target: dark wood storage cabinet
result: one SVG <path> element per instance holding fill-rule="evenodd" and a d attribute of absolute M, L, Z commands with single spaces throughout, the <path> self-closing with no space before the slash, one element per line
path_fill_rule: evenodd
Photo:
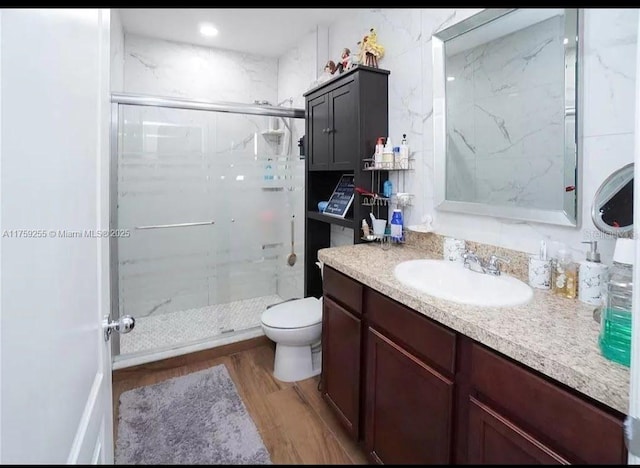
<path fill-rule="evenodd" d="M 326 363 L 322 386 L 325 399 L 333 409 L 353 437 L 357 438 L 359 433 L 360 367 L 361 332 L 361 320 L 352 313 L 329 298 L 323 298 L 323 359 Z"/>
<path fill-rule="evenodd" d="M 453 382 L 440 374 L 403 348 L 370 326 L 367 333 L 366 381 L 365 403 L 366 413 L 365 448 L 370 457 L 377 462 L 400 464 L 445 464 L 450 462 L 450 429 L 453 388 Z"/>
<path fill-rule="evenodd" d="M 309 131 L 310 138 L 309 143 L 309 170 L 354 170 L 360 159 L 355 157 L 358 153 L 358 141 L 359 127 L 356 81 L 353 74 L 348 80 L 341 83 L 339 87 L 310 100 L 307 105 L 308 109 Z"/>
<path fill-rule="evenodd" d="M 305 202 L 306 206 L 305 227 L 306 236 L 305 249 L 305 296 L 321 297 L 322 283 L 319 270 L 315 265 L 318 249 L 330 246 L 330 225 L 334 224 L 353 229 L 353 243 L 360 243 L 360 223 L 363 218 L 368 218 L 368 210 L 361 205 L 360 196 L 356 193 L 352 206 L 344 219 L 325 215 L 317 210 L 318 202 L 328 200 L 342 175 L 353 174 L 356 186 L 371 190 L 371 174 L 363 170 L 365 160 L 374 154 L 376 139 L 381 136 L 388 136 L 388 79 L 389 71 L 365 66 L 358 66 L 322 84 L 306 93 L 306 147 Z M 380 217 L 389 213 L 381 209 Z M 379 187 L 375 190 L 379 192 L 383 189 Z"/>
<path fill-rule="evenodd" d="M 321 384 L 323 396 L 355 439 L 363 446 L 372 462 L 390 464 L 470 463 L 475 464 L 625 464 L 627 457 L 623 436 L 623 415 L 418 313 L 325 265 L 323 333 L 323 366 Z"/>

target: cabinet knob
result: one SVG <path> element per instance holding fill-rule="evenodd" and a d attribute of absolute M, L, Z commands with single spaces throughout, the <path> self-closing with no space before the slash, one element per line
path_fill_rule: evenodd
<path fill-rule="evenodd" d="M 335 132 L 335 129 L 328 128 L 327 131 L 327 133 L 330 133 Z"/>
<path fill-rule="evenodd" d="M 322 131 L 323 133 L 327 133 L 328 129 L 327 128 L 323 128 Z"/>

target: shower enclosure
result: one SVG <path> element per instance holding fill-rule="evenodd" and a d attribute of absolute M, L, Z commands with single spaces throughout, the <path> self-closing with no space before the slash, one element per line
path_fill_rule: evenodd
<path fill-rule="evenodd" d="M 268 305 L 303 295 L 304 209 L 304 164 L 294 143 L 302 126 L 304 110 L 274 106 L 200 102 L 135 95 L 112 95 L 111 227 L 116 236 L 111 238 L 112 317 L 131 315 L 137 320 L 134 330 L 114 341 L 115 368 L 152 360 L 262 335 L 259 316 Z M 286 260 L 291 248 L 292 220 L 295 227 L 297 262 L 291 267 Z"/>

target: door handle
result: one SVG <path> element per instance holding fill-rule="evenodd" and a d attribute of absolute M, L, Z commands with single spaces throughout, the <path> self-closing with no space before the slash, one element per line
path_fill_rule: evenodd
<path fill-rule="evenodd" d="M 105 341 L 109 340 L 111 335 L 114 330 L 120 333 L 124 334 L 128 333 L 134 329 L 135 325 L 135 319 L 130 315 L 125 315 L 117 319 L 119 320 L 114 320 L 110 321 L 109 316 L 105 317 L 103 324 L 104 333 Z"/>

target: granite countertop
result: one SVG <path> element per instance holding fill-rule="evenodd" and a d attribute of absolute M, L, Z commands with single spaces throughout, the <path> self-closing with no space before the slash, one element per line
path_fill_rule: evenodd
<path fill-rule="evenodd" d="M 628 414 L 629 369 L 606 359 L 600 354 L 598 343 L 599 325 L 591 318 L 594 307 L 575 300 L 563 298 L 546 291 L 534 289 L 533 299 L 527 304 L 513 307 L 480 307 L 455 303 L 434 297 L 405 286 L 395 279 L 393 271 L 396 265 L 407 260 L 437 258 L 433 253 L 404 245 L 395 245 L 385 251 L 376 244 L 360 244 L 318 250 L 318 258 L 326 264 L 383 294 L 495 350 L 623 413 Z"/>

